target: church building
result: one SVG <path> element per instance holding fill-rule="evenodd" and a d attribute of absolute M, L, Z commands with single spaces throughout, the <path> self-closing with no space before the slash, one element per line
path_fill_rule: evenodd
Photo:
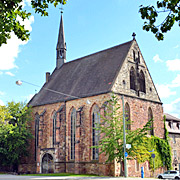
<path fill-rule="evenodd" d="M 33 114 L 33 120 L 31 126 L 34 137 L 31 141 L 30 154 L 27 161 L 25 159 L 19 167 L 19 172 L 42 173 L 59 173 L 64 172 L 80 174 L 92 174 L 114 176 L 119 176 L 121 172 L 121 168 L 117 161 L 106 163 L 106 158 L 104 154 L 99 154 L 98 150 L 90 147 L 97 144 L 98 138 L 94 128 L 96 122 L 99 122 L 99 113 L 103 115 L 106 101 L 110 99 L 112 92 L 118 97 L 122 106 L 122 96 L 124 96 L 124 106 L 127 117 L 133 122 L 128 128 L 133 130 L 137 128 L 141 128 L 146 124 L 148 120 L 153 118 L 153 130 L 148 133 L 162 138 L 164 134 L 163 111 L 162 104 L 142 54 L 135 38 L 135 34 L 133 32 L 133 39 L 122 44 L 74 60 L 66 63 L 66 45 L 63 24 L 63 18 L 61 14 L 60 26 L 56 50 L 57 55 L 56 60 L 56 67 L 52 73 L 46 73 L 46 81 L 41 89 L 29 102 L 29 106 L 32 106 Z M 140 166 L 143 166 L 145 171 L 145 177 L 150 177 L 149 164 L 146 162 L 140 165 L 136 160 L 129 160 L 127 163 L 127 170 L 128 176 L 140 176 Z"/>

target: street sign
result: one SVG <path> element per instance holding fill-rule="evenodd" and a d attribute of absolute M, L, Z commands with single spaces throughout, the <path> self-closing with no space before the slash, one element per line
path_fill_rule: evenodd
<path fill-rule="evenodd" d="M 155 158 L 155 154 L 152 154 L 151 157 L 154 158 Z"/>
<path fill-rule="evenodd" d="M 129 149 L 131 148 L 131 144 L 126 144 L 126 148 Z"/>
<path fill-rule="evenodd" d="M 154 152 L 154 149 L 151 149 L 153 150 L 148 152 Z"/>
<path fill-rule="evenodd" d="M 128 155 L 127 151 L 126 153 L 125 151 L 125 157 L 129 156 Z"/>

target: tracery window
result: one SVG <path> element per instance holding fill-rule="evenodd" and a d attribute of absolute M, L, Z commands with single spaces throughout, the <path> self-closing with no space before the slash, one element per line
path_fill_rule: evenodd
<path fill-rule="evenodd" d="M 57 114 L 58 113 L 54 112 L 53 117 L 53 138 L 52 136 L 53 140 L 53 148 L 56 143 L 56 128 L 57 118 Z"/>
<path fill-rule="evenodd" d="M 146 93 L 145 79 L 145 77 L 143 72 L 141 69 L 139 77 L 140 88 L 140 91 Z"/>
<path fill-rule="evenodd" d="M 130 89 L 136 90 L 135 83 L 136 78 L 135 71 L 133 67 L 131 67 L 130 72 Z"/>
<path fill-rule="evenodd" d="M 126 103 L 125 106 L 125 114 L 126 126 L 126 130 L 131 130 L 130 123 L 130 108 L 128 103 Z"/>
<path fill-rule="evenodd" d="M 40 118 L 38 113 L 36 113 L 35 116 L 35 160 L 37 160 L 37 150 L 39 143 L 39 118 Z"/>
<path fill-rule="evenodd" d="M 76 111 L 74 107 L 71 112 L 71 156 L 70 156 L 72 161 L 73 160 L 75 159 L 75 142 L 76 128 Z"/>
<path fill-rule="evenodd" d="M 149 120 L 153 120 L 153 117 L 152 109 L 150 107 L 148 110 L 148 122 Z M 152 124 L 150 126 L 149 135 L 154 135 L 153 122 L 153 121 L 152 122 Z"/>
<path fill-rule="evenodd" d="M 100 114 L 99 107 L 96 105 L 95 105 L 92 112 L 92 146 L 97 146 L 99 143 L 99 131 L 94 128 L 96 128 L 98 123 L 100 123 Z M 92 148 L 92 159 L 94 160 L 98 160 L 99 158 L 99 149 L 97 148 Z"/>

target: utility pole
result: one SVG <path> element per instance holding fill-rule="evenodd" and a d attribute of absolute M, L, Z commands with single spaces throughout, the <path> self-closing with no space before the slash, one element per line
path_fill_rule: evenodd
<path fill-rule="evenodd" d="M 127 170 L 126 157 L 125 152 L 126 154 L 126 133 L 125 129 L 126 131 L 125 126 L 126 128 L 125 123 L 125 116 L 124 101 L 124 95 L 122 95 L 122 100 L 123 114 L 123 142 L 124 156 L 124 176 L 127 177 Z"/>

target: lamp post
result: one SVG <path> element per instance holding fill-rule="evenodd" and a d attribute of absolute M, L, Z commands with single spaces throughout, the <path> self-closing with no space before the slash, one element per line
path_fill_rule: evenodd
<path fill-rule="evenodd" d="M 42 87 L 43 89 L 44 89 L 51 92 L 63 95 L 70 97 L 72 97 L 77 99 L 81 98 L 76 96 L 75 96 L 60 92 L 61 91 L 56 91 L 48 88 Z M 38 87 L 41 87 L 41 86 L 35 84 L 25 81 L 21 80 L 17 80 L 16 83 L 17 85 L 21 86 L 22 84 L 23 83 L 24 83 Z M 86 104 L 91 104 L 90 100 L 87 99 Z"/>
<path fill-rule="evenodd" d="M 124 95 L 122 95 L 122 100 L 123 114 L 123 143 L 124 157 L 124 176 L 127 177 L 127 170 L 126 155 L 126 134 L 125 129 L 126 131 L 125 126 L 125 117 L 124 102 Z"/>

